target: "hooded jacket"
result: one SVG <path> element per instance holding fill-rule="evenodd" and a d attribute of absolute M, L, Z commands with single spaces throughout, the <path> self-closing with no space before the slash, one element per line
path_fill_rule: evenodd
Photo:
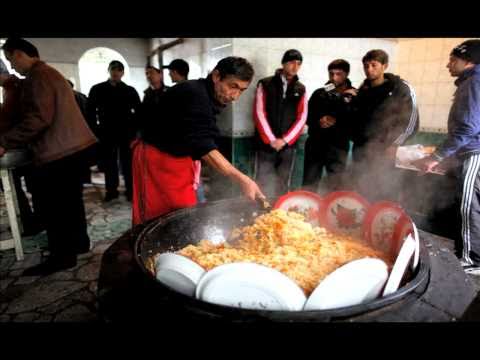
<path fill-rule="evenodd" d="M 359 88 L 358 95 L 352 99 L 352 110 L 354 113 L 354 122 L 352 138 L 356 147 L 373 147 L 374 152 L 379 153 L 391 146 L 399 146 L 403 144 L 418 131 L 419 123 L 419 115 L 416 96 L 415 92 L 412 86 L 398 76 L 390 73 L 385 73 L 384 76 L 386 81 L 382 84 L 373 88 L 369 81 L 365 80 Z"/>
<path fill-rule="evenodd" d="M 448 117 L 448 133 L 447 138 L 443 144 L 439 146 L 434 156 L 439 160 L 452 155 L 456 155 L 460 157 L 476 153 L 480 153 L 480 65 L 477 65 L 472 68 L 464 71 L 455 82 L 457 89 L 454 95 L 454 99 Z"/>

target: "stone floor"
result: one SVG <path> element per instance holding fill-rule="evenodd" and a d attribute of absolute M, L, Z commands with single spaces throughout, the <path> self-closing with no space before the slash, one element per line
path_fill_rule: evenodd
<path fill-rule="evenodd" d="M 24 237 L 22 241 L 25 253 L 24 261 L 17 262 L 13 250 L 0 251 L 0 323 L 5 322 L 91 322 L 100 321 L 97 315 L 98 304 L 96 294 L 98 276 L 103 252 L 122 234 L 130 228 L 131 220 L 131 205 L 122 197 L 106 204 L 101 201 L 104 193 L 103 179 L 102 175 L 97 173 L 93 178 L 93 184 L 86 187 L 84 192 L 88 224 L 88 231 L 94 247 L 90 253 L 79 256 L 78 265 L 74 268 L 44 277 L 21 277 L 23 270 L 41 262 L 47 254 L 46 247 L 47 243 L 46 234 L 41 233 L 33 237 Z M 4 198 L 0 194 L 0 238 L 7 237 L 8 227 Z M 441 251 L 448 251 L 453 249 L 453 242 L 437 236 Z M 480 291 L 480 276 L 469 276 L 473 282 L 477 292 Z M 433 252 L 430 256 L 436 256 Z"/>
<path fill-rule="evenodd" d="M 97 310 L 98 306 L 96 298 L 97 281 L 102 254 L 119 236 L 130 228 L 131 222 L 131 206 L 123 196 L 106 204 L 101 202 L 104 192 L 102 174 L 94 174 L 93 185 L 86 186 L 84 193 L 88 225 L 88 230 L 93 247 L 92 251 L 79 257 L 77 266 L 67 271 L 58 272 L 45 277 L 21 277 L 24 269 L 40 263 L 48 253 L 46 249 L 47 241 L 45 231 L 33 237 L 26 237 L 22 239 L 26 259 L 22 261 L 16 261 L 13 249 L 0 251 L 0 322 L 92 322 L 97 321 Z M 0 194 L 0 237 L 5 239 L 9 235 L 4 198 Z"/>

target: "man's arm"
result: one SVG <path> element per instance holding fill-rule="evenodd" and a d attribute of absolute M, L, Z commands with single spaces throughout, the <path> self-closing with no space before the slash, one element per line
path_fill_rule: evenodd
<path fill-rule="evenodd" d="M 206 154 L 202 158 L 206 163 L 218 172 L 225 176 L 229 177 L 233 181 L 239 184 L 245 196 L 251 200 L 255 200 L 256 198 L 265 199 L 265 195 L 261 191 L 257 184 L 254 181 L 234 167 L 219 151 L 215 149 Z"/>
<path fill-rule="evenodd" d="M 265 105 L 265 95 L 263 87 L 261 83 L 257 87 L 255 95 L 253 114 L 254 114 L 254 122 L 257 129 L 263 142 L 268 145 L 272 144 L 276 139 L 276 138 L 271 129 L 270 125 L 268 121 L 267 116 Z"/>
<path fill-rule="evenodd" d="M 7 150 L 11 148 L 15 148 L 24 146 L 30 143 L 50 126 L 53 121 L 55 110 L 55 97 L 54 90 L 47 78 L 41 77 L 25 80 L 21 119 L 19 123 L 7 132 L 0 136 L 0 146 Z"/>
<path fill-rule="evenodd" d="M 308 113 L 308 109 L 307 96 L 305 91 L 300 100 L 297 107 L 297 111 L 296 120 L 287 132 L 287 133 L 282 136 L 282 138 L 288 145 L 292 146 L 296 142 L 298 138 L 301 134 L 305 125 Z"/>
<path fill-rule="evenodd" d="M 404 90 L 401 95 L 401 99 L 399 99 L 401 106 L 400 111 L 397 115 L 398 119 L 396 126 L 392 129 L 393 133 L 390 136 L 395 139 L 391 145 L 396 147 L 401 145 L 418 130 L 419 122 L 419 114 L 417 101 L 415 92 L 412 86 L 403 80 Z"/>
<path fill-rule="evenodd" d="M 477 137 L 480 132 L 480 81 L 471 81 L 468 90 L 468 95 L 457 104 L 458 108 L 464 109 L 462 115 L 458 120 L 452 131 L 448 132 L 447 138 L 443 144 L 439 146 L 433 155 L 434 158 L 439 161 L 454 154 L 460 149 L 466 145 L 475 137 Z"/>
<path fill-rule="evenodd" d="M 87 99 L 86 113 L 87 119 L 86 119 L 93 132 L 97 137 L 98 135 L 97 110 L 98 102 L 98 89 L 96 85 L 94 85 L 90 90 Z"/>

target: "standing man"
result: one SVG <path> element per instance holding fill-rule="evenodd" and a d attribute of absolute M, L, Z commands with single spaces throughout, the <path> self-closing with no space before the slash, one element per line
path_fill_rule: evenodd
<path fill-rule="evenodd" d="M 382 200 L 391 200 L 396 201 L 403 184 L 401 179 L 395 171 L 395 159 L 397 147 L 401 145 L 417 132 L 419 124 L 419 116 L 415 92 L 412 86 L 398 76 L 384 71 L 388 68 L 388 54 L 382 50 L 370 50 L 362 59 L 366 79 L 359 88 L 358 95 L 352 99 L 352 106 L 354 113 L 353 133 L 352 138 L 354 142 L 353 153 L 353 172 L 351 179 L 355 182 L 354 187 L 371 201 Z M 358 94 L 354 89 L 345 91 L 354 95 Z"/>
<path fill-rule="evenodd" d="M 165 93 L 164 104 L 159 117 L 165 121 L 148 121 L 140 132 L 140 137 L 133 145 L 133 172 L 134 176 L 133 211 L 133 225 L 139 224 L 177 209 L 195 206 L 197 201 L 194 185 L 198 169 L 194 165 L 194 161 L 202 159 L 214 169 L 239 184 L 245 196 L 253 200 L 258 197 L 264 197 L 255 182 L 231 165 L 217 149 L 216 140 L 219 136 L 219 130 L 216 124 L 216 116 L 226 105 L 239 98 L 250 83 L 254 73 L 252 66 L 247 60 L 237 57 L 228 57 L 219 61 L 213 71 L 204 79 L 186 81 L 171 88 Z"/>
<path fill-rule="evenodd" d="M 353 88 L 349 79 L 350 64 L 341 58 L 331 62 L 328 66 L 329 80 L 324 87 L 316 90 L 310 98 L 308 105 L 308 113 L 307 122 L 309 135 L 305 147 L 305 165 L 303 186 L 313 191 L 317 191 L 318 183 L 321 178 L 324 166 L 328 176 L 327 188 L 331 191 L 342 189 L 342 176 L 345 170 L 349 148 L 349 126 L 353 125 L 347 110 L 348 102 L 352 99 L 346 91 Z"/>
<path fill-rule="evenodd" d="M 282 68 L 276 70 L 275 75 L 260 80 L 257 86 L 253 111 L 256 130 L 255 137 L 256 146 L 255 165 L 255 177 L 259 184 L 265 191 L 268 196 L 277 196 L 286 192 L 290 189 L 290 185 L 295 159 L 295 152 L 294 145 L 302 132 L 307 118 L 307 99 L 304 85 L 299 80 L 297 74 L 302 64 L 303 58 L 299 50 L 291 49 L 284 53 L 282 60 Z"/>
<path fill-rule="evenodd" d="M 40 60 L 38 51 L 34 45 L 24 39 L 8 39 L 3 46 L 6 57 L 16 71 L 26 77 L 23 81 L 22 89 L 20 122 L 0 136 L 0 157 L 11 149 L 28 145 L 33 150 L 35 167 L 32 174 L 33 196 L 36 200 L 35 212 L 39 211 L 41 218 L 45 225 L 48 238 L 50 255 L 45 262 L 24 271 L 23 276 L 45 275 L 75 266 L 77 262 L 76 254 L 90 251 L 90 241 L 87 233 L 81 173 L 84 164 L 83 153 L 97 141 L 81 113 L 69 84 L 60 73 Z"/>
<path fill-rule="evenodd" d="M 95 128 L 96 124 L 89 121 L 88 112 L 87 114 L 88 99 L 86 95 L 76 90 L 75 90 L 73 82 L 67 79 L 67 81 L 71 87 L 77 104 L 79 107 L 83 116 L 86 120 L 89 127 L 95 134 Z M 97 156 L 96 152 L 97 148 L 96 145 L 92 146 L 90 153 L 88 157 L 88 161 L 86 162 L 83 174 L 83 184 L 90 184 L 92 183 L 90 167 L 97 163 Z"/>
<path fill-rule="evenodd" d="M 3 90 L 3 103 L 0 103 L 0 135 L 8 131 L 18 124 L 21 120 L 21 107 L 22 85 L 22 80 L 9 72 L 4 62 L 0 59 L 0 86 Z M 42 228 L 39 217 L 34 214 L 27 197 L 22 187 L 21 177 L 23 176 L 27 185 L 27 189 L 31 191 L 30 183 L 29 170 L 30 166 L 14 169 L 13 174 L 13 179 L 16 191 L 20 214 L 23 227 L 23 235 L 37 234 Z"/>
<path fill-rule="evenodd" d="M 163 69 L 169 69 L 169 75 L 173 83 L 179 83 L 188 80 L 189 66 L 187 62 L 185 60 L 181 59 L 174 59 L 169 65 L 165 66 L 163 66 Z"/>
<path fill-rule="evenodd" d="M 145 69 L 145 73 L 148 84 L 149 82 L 149 87 L 144 91 L 144 95 L 141 107 L 141 111 L 139 129 L 143 128 L 143 124 L 148 121 L 161 121 L 158 117 L 161 105 L 161 101 L 165 92 L 170 88 L 164 84 L 162 71 L 152 65 L 147 65 Z"/>
<path fill-rule="evenodd" d="M 91 121 L 97 123 L 97 134 L 100 143 L 99 152 L 101 167 L 105 174 L 105 180 L 106 192 L 104 200 L 106 202 L 118 198 L 119 174 L 118 160 L 120 157 L 120 164 L 125 183 L 125 197 L 131 202 L 132 190 L 131 155 L 130 143 L 135 137 L 139 126 L 138 121 L 138 110 L 141 102 L 137 92 L 133 87 L 126 84 L 121 80 L 124 75 L 124 66 L 120 61 L 114 60 L 109 65 L 108 69 L 110 76 L 107 81 L 97 84 L 92 87 L 88 96 L 88 111 Z"/>
<path fill-rule="evenodd" d="M 458 191 L 461 196 L 461 203 L 460 210 L 462 221 L 461 242 L 457 241 L 455 245 L 456 252 L 466 273 L 478 275 L 480 270 L 480 135 L 480 40 L 467 40 L 452 50 L 447 67 L 452 77 L 457 77 L 455 84 L 457 88 L 449 114 L 448 121 L 448 132 L 447 139 L 436 150 L 431 156 L 419 160 L 413 163 L 425 172 L 430 172 L 449 158 L 457 158 L 461 165 L 457 170 L 458 185 Z"/>

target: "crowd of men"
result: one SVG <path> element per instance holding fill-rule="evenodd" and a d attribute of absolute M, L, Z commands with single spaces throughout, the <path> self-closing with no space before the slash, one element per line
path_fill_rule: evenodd
<path fill-rule="evenodd" d="M 12 67 L 26 79 L 19 79 L 0 67 L 0 83 L 6 93 L 0 120 L 0 157 L 10 149 L 27 148 L 32 151 L 34 164 L 27 174 L 17 173 L 16 178 L 24 175 L 31 193 L 36 223 L 47 230 L 51 255 L 46 262 L 25 271 L 27 275 L 44 275 L 76 265 L 76 255 L 90 250 L 82 193 L 83 183 L 90 181 L 89 167 L 95 163 L 105 175 L 105 202 L 119 197 L 119 170 L 124 178 L 126 199 L 132 202 L 133 225 L 139 224 L 177 209 L 194 206 L 200 201 L 205 201 L 200 176 L 202 162 L 237 184 L 246 197 L 252 200 L 278 196 L 290 190 L 297 150 L 296 143 L 308 124 L 308 133 L 305 152 L 303 187 L 317 192 L 320 181 L 330 190 L 348 189 L 357 191 L 371 200 L 396 200 L 401 184 L 386 180 L 394 168 L 396 150 L 418 131 L 419 113 L 414 89 L 405 79 L 386 71 L 389 64 L 388 53 L 379 49 L 368 51 L 362 58 L 365 79 L 356 90 L 349 79 L 350 65 L 345 59 L 335 59 L 327 66 L 328 82 L 309 96 L 298 75 L 304 56 L 296 49 L 286 50 L 274 75 L 257 81 L 253 108 L 255 168 L 252 178 L 235 168 L 219 151 L 217 141 L 219 133 L 215 118 L 230 103 L 238 99 L 250 85 L 255 74 L 253 66 L 244 58 L 232 56 L 220 60 L 206 78 L 188 80 L 189 67 L 186 61 L 178 58 L 162 68 L 153 64 L 146 65 L 145 72 L 149 85 L 141 100 L 136 90 L 122 81 L 125 65 L 115 59 L 108 66 L 109 78 L 91 88 L 88 97 L 76 91 L 59 72 L 42 61 L 35 46 L 26 40 L 11 38 L 4 44 L 3 50 Z M 480 222 L 476 221 L 479 208 L 475 184 L 479 175 L 480 131 L 479 86 L 480 40 L 470 40 L 452 50 L 449 67 L 452 76 L 458 76 L 458 89 L 450 115 L 448 139 L 433 155 L 417 165 L 428 172 L 449 156 L 460 156 L 463 160 L 463 175 L 458 182 L 464 197 L 461 211 L 463 219 L 462 242 L 458 242 L 457 251 L 466 270 L 476 269 L 480 264 L 480 239 L 477 235 Z M 163 69 L 167 69 L 174 85 L 168 88 L 163 81 Z M 352 143 L 352 165 L 346 165 Z"/>

